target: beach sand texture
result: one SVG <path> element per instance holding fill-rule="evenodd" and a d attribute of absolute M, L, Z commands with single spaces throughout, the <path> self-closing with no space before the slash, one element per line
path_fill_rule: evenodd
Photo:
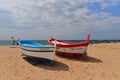
<path fill-rule="evenodd" d="M 120 80 L 120 43 L 100 43 L 102 44 L 97 44 L 89 45 L 88 50 L 87 49 L 88 56 L 83 59 L 78 59 L 63 57 L 59 56 L 55 56 L 55 60 L 53 64 L 53 66 L 48 66 L 44 64 L 39 63 L 33 60 L 27 60 L 27 58 L 21 55 L 21 50 L 18 48 L 11 48 L 8 46 L 1 46 L 0 49 L 0 80 Z"/>

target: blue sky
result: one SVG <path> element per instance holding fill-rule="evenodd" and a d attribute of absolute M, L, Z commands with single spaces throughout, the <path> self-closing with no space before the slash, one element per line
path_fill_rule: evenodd
<path fill-rule="evenodd" d="M 91 39 L 120 39 L 120 35 L 119 37 L 120 31 L 120 0 L 0 0 L 0 38 L 1 40 L 10 39 L 11 36 L 14 36 L 15 38 L 26 39 L 35 39 L 46 40 L 52 36 L 58 39 L 74 39 L 72 40 L 79 39 L 86 39 L 86 37 L 90 32 L 91 36 Z"/>

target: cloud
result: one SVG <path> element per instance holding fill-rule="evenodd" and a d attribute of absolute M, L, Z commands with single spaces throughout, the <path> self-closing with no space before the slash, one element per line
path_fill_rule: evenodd
<path fill-rule="evenodd" d="M 77 39 L 79 35 L 80 36 L 84 35 L 85 37 L 81 37 L 83 38 L 87 37 L 85 36 L 92 31 L 91 29 L 95 28 L 95 30 L 100 29 L 104 30 L 114 28 L 113 24 L 120 24 L 120 17 L 118 16 L 114 16 L 110 15 L 113 13 L 104 12 L 101 10 L 115 5 L 118 5 L 120 1 L 118 0 L 74 0 L 19 0 L 12 0 L 14 1 L 6 0 L 1 0 L 0 3 L 0 15 L 2 16 L 0 20 L 0 24 L 5 27 L 0 27 L 0 29 L 4 31 L 6 30 L 8 31 L 5 33 L 6 32 L 3 32 L 3 33 L 10 36 L 10 35 L 21 36 L 22 38 L 37 39 L 41 38 L 46 39 L 51 36 L 54 36 L 58 38 L 62 38 Z M 90 7 L 95 7 L 98 2 L 100 7 L 96 8 L 97 12 Z M 11 32 L 11 34 L 7 33 L 9 32 Z M 120 25 L 115 25 L 118 26 Z"/>

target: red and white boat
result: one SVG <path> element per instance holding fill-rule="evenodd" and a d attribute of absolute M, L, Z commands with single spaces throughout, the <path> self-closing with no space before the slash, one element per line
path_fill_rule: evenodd
<path fill-rule="evenodd" d="M 90 37 L 90 33 L 87 37 L 87 40 L 83 42 L 78 43 L 66 42 L 62 40 L 57 40 L 52 37 L 48 40 L 48 43 L 56 47 L 55 52 L 56 50 L 56 54 L 63 55 L 71 57 L 75 57 L 80 58 L 85 57 L 83 56 L 87 55 L 87 54 L 86 50 L 87 52 L 87 46 L 88 48 Z"/>

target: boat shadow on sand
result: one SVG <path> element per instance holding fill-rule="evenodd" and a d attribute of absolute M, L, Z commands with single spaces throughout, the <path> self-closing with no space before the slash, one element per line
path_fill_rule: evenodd
<path fill-rule="evenodd" d="M 65 64 L 54 60 L 53 64 L 51 65 L 50 65 L 47 63 L 43 62 L 37 58 L 27 57 L 23 57 L 23 59 L 34 66 L 41 68 L 43 68 L 49 70 L 62 71 L 69 71 L 69 66 Z"/>
<path fill-rule="evenodd" d="M 69 60 L 73 60 L 78 61 L 85 62 L 98 63 L 103 63 L 103 61 L 99 59 L 89 56 L 86 56 L 82 58 L 70 57 L 65 56 L 61 55 L 57 55 L 58 57 L 65 58 Z"/>

